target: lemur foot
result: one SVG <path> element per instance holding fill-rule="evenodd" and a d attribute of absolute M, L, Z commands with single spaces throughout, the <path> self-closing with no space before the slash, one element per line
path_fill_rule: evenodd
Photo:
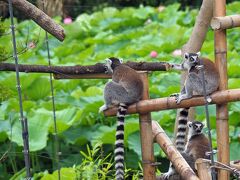
<path fill-rule="evenodd" d="M 181 104 L 179 103 L 183 100 L 181 95 L 179 95 L 175 97 L 175 100 L 176 104 Z"/>
<path fill-rule="evenodd" d="M 100 113 L 108 109 L 108 108 L 105 104 L 99 108 L 99 113 Z"/>

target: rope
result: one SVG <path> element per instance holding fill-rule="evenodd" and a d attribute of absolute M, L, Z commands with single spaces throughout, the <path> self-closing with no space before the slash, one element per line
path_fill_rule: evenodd
<path fill-rule="evenodd" d="M 208 107 L 209 103 L 208 97 L 206 91 L 205 79 L 204 70 L 204 64 L 203 66 L 202 61 L 199 61 L 199 67 L 201 71 L 200 71 L 201 73 L 203 85 L 203 89 L 205 102 L 205 109 L 206 117 L 208 132 L 209 143 L 210 149 L 210 153 L 211 165 L 215 165 L 214 164 L 213 150 L 212 141 L 211 129 L 209 115 L 209 111 Z M 211 169 L 212 179 L 215 180 L 216 180 L 216 174 L 215 169 Z"/>
<path fill-rule="evenodd" d="M 20 118 L 22 129 L 23 146 L 24 150 L 23 151 L 25 164 L 26 170 L 26 179 L 31 179 L 30 164 L 29 149 L 28 130 L 28 126 L 27 119 L 23 114 L 22 96 L 21 87 L 19 73 L 18 58 L 17 53 L 16 40 L 14 28 L 15 28 L 14 23 L 13 17 L 13 13 L 12 0 L 8 0 L 9 6 L 9 10 L 11 22 L 11 27 L 13 48 L 13 56 L 15 60 L 16 73 L 16 77 L 17 85 L 16 85 L 18 93 L 19 101 Z"/>
<path fill-rule="evenodd" d="M 60 169 L 61 169 L 60 164 L 60 154 L 59 149 L 58 132 L 57 128 L 56 115 L 55 100 L 54 93 L 53 82 L 52 73 L 49 73 L 50 85 L 51 90 L 52 108 L 53 113 L 54 129 L 54 135 L 53 133 L 54 139 L 55 155 L 56 160 L 55 161 L 57 167 L 58 173 L 58 180 L 62 179 L 61 178 L 61 174 Z M 47 50 L 47 54 L 48 62 L 49 67 L 51 67 L 51 59 L 50 55 L 49 40 L 47 31 L 45 31 L 45 41 Z M 45 7 L 44 0 L 42 0 L 43 8 L 44 12 L 45 11 Z"/>

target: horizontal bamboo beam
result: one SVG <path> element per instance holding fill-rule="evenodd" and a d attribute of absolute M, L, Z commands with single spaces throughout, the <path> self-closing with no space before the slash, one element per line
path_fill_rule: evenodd
<path fill-rule="evenodd" d="M 61 26 L 56 23 L 46 14 L 35 6 L 29 2 L 25 0 L 12 0 L 12 2 L 13 6 L 19 10 L 25 15 L 32 19 L 34 21 L 41 27 L 48 32 L 58 39 L 58 40 L 63 41 L 65 37 L 64 30 Z M 8 0 L 0 0 L 5 2 L 8 3 Z"/>
<path fill-rule="evenodd" d="M 211 28 L 214 30 L 221 30 L 228 29 L 236 27 L 240 27 L 240 15 L 230 15 L 232 16 L 216 17 L 212 18 L 211 23 Z"/>
<path fill-rule="evenodd" d="M 103 63 L 98 63 L 94 65 L 84 66 L 77 65 L 75 66 L 53 66 L 39 65 L 19 64 L 19 70 L 20 72 L 31 73 L 50 73 L 59 74 L 56 77 L 65 79 L 68 78 L 77 78 L 77 76 L 73 76 L 71 77 L 71 75 L 87 75 L 93 75 L 89 77 L 93 77 L 96 76 L 100 78 L 102 77 L 106 70 L 105 67 Z M 125 63 L 124 64 L 138 71 L 166 71 L 171 68 L 170 67 L 169 63 L 161 62 L 131 62 L 129 61 Z M 15 64 L 9 63 L 0 63 L 0 71 L 15 71 Z M 102 78 L 106 78 L 111 76 L 105 76 Z"/>
<path fill-rule="evenodd" d="M 176 148 L 172 142 L 161 127 L 156 121 L 152 121 L 152 128 L 153 138 L 160 146 L 167 156 L 168 158 L 173 164 L 176 170 L 180 175 L 183 179 L 192 180 L 199 180 L 199 179 L 191 168 L 179 152 Z"/>
<path fill-rule="evenodd" d="M 196 97 L 194 97 L 190 99 L 184 100 L 179 104 L 176 104 L 175 99 L 174 97 L 159 98 L 147 100 L 142 100 L 137 103 L 133 104 L 128 107 L 127 113 L 130 114 L 138 113 L 140 114 L 150 112 L 163 110 L 170 109 L 186 108 L 187 107 L 200 106 L 205 104 L 205 102 L 204 97 L 200 96 Z M 227 102 L 240 101 L 240 89 L 234 89 L 230 90 L 218 91 L 209 96 L 212 100 L 210 104 L 223 104 Z M 112 108 L 105 111 L 104 110 L 104 115 L 107 116 L 115 116 L 116 114 L 116 108 Z"/>

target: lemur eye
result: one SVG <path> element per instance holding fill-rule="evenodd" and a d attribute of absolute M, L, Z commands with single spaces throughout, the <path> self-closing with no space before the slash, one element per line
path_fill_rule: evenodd
<path fill-rule="evenodd" d="M 196 60 L 192 57 L 190 57 L 190 61 L 193 62 Z"/>

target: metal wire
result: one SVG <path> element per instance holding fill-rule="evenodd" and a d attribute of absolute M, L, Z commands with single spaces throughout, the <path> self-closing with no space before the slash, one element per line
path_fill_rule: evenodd
<path fill-rule="evenodd" d="M 203 90 L 205 102 L 205 109 L 207 125 L 208 130 L 208 134 L 210 150 L 211 165 L 214 165 L 213 148 L 212 143 L 211 126 L 210 127 L 209 111 L 208 107 L 209 103 L 207 97 L 205 81 L 204 68 L 204 64 L 203 66 L 202 61 L 199 61 L 201 75 L 202 77 L 203 86 Z M 215 180 L 216 180 L 216 174 L 215 169 L 211 169 L 212 179 Z"/>
<path fill-rule="evenodd" d="M 60 169 L 61 169 L 60 164 L 60 157 L 59 147 L 58 132 L 57 128 L 56 115 L 55 100 L 54 93 L 53 82 L 52 73 L 49 73 L 50 85 L 51 90 L 52 106 L 53 115 L 54 127 L 54 135 L 53 133 L 54 139 L 55 154 L 56 158 L 55 156 L 56 159 L 55 162 L 57 166 L 58 174 L 58 180 L 62 179 L 61 178 L 61 174 Z M 45 31 L 45 40 L 47 52 L 48 64 L 50 68 L 51 66 L 51 60 L 49 44 L 49 40 L 47 31 Z M 42 0 L 43 6 L 43 10 L 45 10 L 45 7 L 44 0 Z"/>
<path fill-rule="evenodd" d="M 8 0 L 9 6 L 9 10 L 11 22 L 12 43 L 13 45 L 13 56 L 15 60 L 16 73 L 16 77 L 17 85 L 16 85 L 18 93 L 19 101 L 20 118 L 22 129 L 23 146 L 24 150 L 23 151 L 25 164 L 26 170 L 26 179 L 31 179 L 30 165 L 29 146 L 28 133 L 28 129 L 27 118 L 24 117 L 23 113 L 22 96 L 20 80 L 19 73 L 18 59 L 16 43 L 15 30 L 14 32 L 15 25 L 14 27 L 13 13 L 12 0 Z"/>

